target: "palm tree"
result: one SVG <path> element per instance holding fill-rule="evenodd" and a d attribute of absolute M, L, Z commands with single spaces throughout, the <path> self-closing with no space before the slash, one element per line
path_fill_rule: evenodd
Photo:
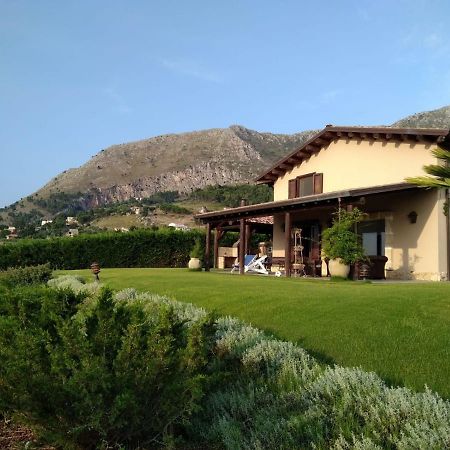
<path fill-rule="evenodd" d="M 406 178 L 407 182 L 426 188 L 438 187 L 439 188 L 450 188 L 450 151 L 440 148 L 432 150 L 432 154 L 442 162 L 439 164 L 434 164 L 423 166 L 424 171 L 431 176 L 423 176 Z"/>

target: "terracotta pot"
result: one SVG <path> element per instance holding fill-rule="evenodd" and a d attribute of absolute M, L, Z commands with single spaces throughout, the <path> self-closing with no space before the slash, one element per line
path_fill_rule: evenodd
<path fill-rule="evenodd" d="M 341 259 L 337 258 L 339 259 L 333 259 L 329 261 L 328 265 L 331 276 L 335 276 L 345 278 L 347 278 L 350 272 L 350 265 L 347 265 L 343 263 Z"/>
<path fill-rule="evenodd" d="M 188 268 L 193 270 L 197 270 L 201 269 L 201 262 L 199 258 L 190 258 L 188 265 Z"/>

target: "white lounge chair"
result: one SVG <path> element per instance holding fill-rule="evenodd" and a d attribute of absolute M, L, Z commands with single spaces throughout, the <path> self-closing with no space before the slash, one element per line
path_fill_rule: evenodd
<path fill-rule="evenodd" d="M 267 254 L 260 257 L 256 255 L 246 255 L 244 261 L 244 272 L 254 273 L 258 273 L 268 275 L 269 273 L 263 263 L 267 258 Z M 232 268 L 231 272 L 238 271 L 239 269 L 239 262 L 238 257 Z"/>
<path fill-rule="evenodd" d="M 257 259 L 257 255 L 245 255 L 244 262 L 244 271 L 246 272 L 248 271 L 248 267 L 251 263 Z M 233 265 L 231 272 L 238 271 L 239 271 L 239 258 L 236 258 L 235 262 Z"/>
<path fill-rule="evenodd" d="M 253 260 L 247 267 L 247 272 L 251 272 L 258 273 L 266 275 L 269 275 L 269 272 L 265 266 L 264 263 L 267 258 L 267 255 L 265 255 Z"/>

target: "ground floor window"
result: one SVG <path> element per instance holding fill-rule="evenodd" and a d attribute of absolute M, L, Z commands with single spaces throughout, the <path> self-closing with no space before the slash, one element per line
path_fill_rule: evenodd
<path fill-rule="evenodd" d="M 365 221 L 359 224 L 358 231 L 362 238 L 362 244 L 366 255 L 371 256 L 385 256 L 385 223 L 384 219 L 382 220 Z"/>

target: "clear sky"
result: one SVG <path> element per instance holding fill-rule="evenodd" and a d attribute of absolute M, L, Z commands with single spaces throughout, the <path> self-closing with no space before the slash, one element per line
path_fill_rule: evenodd
<path fill-rule="evenodd" d="M 97 152 L 111 145 L 161 134 L 240 124 L 259 131 L 291 133 L 331 124 L 354 125 L 388 124 L 409 114 L 450 104 L 450 1 L 446 0 L 277 0 L 104 0 L 0 0 L 0 207 L 11 203 L 33 192 L 64 169 L 81 165 Z"/>

